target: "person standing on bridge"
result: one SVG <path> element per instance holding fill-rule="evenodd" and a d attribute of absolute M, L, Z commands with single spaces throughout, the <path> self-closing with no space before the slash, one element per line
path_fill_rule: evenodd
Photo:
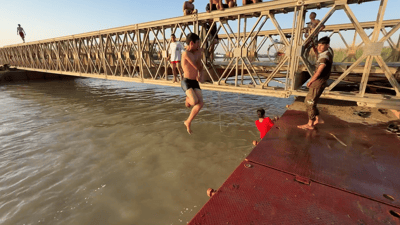
<path fill-rule="evenodd" d="M 176 42 L 176 38 L 175 34 L 171 34 L 171 42 L 169 50 L 169 55 L 172 66 L 173 78 L 173 83 L 177 82 L 177 75 L 176 71 L 177 69 L 180 75 L 180 80 L 182 80 L 182 76 L 180 67 L 181 57 L 181 52 L 183 49 L 183 48 L 180 42 Z"/>
<path fill-rule="evenodd" d="M 182 65 L 184 73 L 184 78 L 181 82 L 182 89 L 183 89 L 187 97 L 186 96 L 185 106 L 189 108 L 189 107 L 193 106 L 190 114 L 188 118 L 184 123 L 187 129 L 187 131 L 190 135 L 192 132 L 190 127 L 192 121 L 202 108 L 204 104 L 201 90 L 198 82 L 203 80 L 203 67 L 201 62 L 202 56 L 202 49 L 200 49 L 200 39 L 198 35 L 191 32 L 186 38 L 186 45 L 187 43 L 186 51 L 182 55 Z"/>
<path fill-rule="evenodd" d="M 318 123 L 324 123 L 319 117 L 319 112 L 316 106 L 318 101 L 326 86 L 326 83 L 329 78 L 331 73 L 331 69 L 333 61 L 333 55 L 328 51 L 330 42 L 330 37 L 322 37 L 318 42 L 317 51 L 318 49 L 318 53 L 317 67 L 316 71 L 307 84 L 309 91 L 305 99 L 306 108 L 308 115 L 309 120 L 307 124 L 303 125 L 297 127 L 303 129 L 308 129 L 312 130 Z"/>
<path fill-rule="evenodd" d="M 21 26 L 22 25 L 18 24 L 17 31 L 17 35 L 20 35 L 24 43 L 25 43 L 25 36 L 26 34 L 24 30 Z"/>

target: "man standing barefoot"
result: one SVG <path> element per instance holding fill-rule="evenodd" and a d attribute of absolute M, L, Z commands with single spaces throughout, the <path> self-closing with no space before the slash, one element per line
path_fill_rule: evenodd
<path fill-rule="evenodd" d="M 305 129 L 314 129 L 314 126 L 319 123 L 324 123 L 319 117 L 319 112 L 316 106 L 318 101 L 326 86 L 326 83 L 330 76 L 332 64 L 333 62 L 333 58 L 332 54 L 328 50 L 330 41 L 330 37 L 322 37 L 318 42 L 317 50 L 318 50 L 317 70 L 316 71 L 307 84 L 309 90 L 308 94 L 305 99 L 305 102 L 309 119 L 308 123 L 304 125 L 298 126 L 298 128 Z"/>
<path fill-rule="evenodd" d="M 182 89 L 185 91 L 187 98 L 186 96 L 185 106 L 188 107 L 193 106 L 190 114 L 188 118 L 184 123 L 186 127 L 189 134 L 193 133 L 190 128 L 192 121 L 199 112 L 204 105 L 203 100 L 202 93 L 198 81 L 202 80 L 202 73 L 203 69 L 201 64 L 202 52 L 200 48 L 200 40 L 199 36 L 193 33 L 191 33 L 187 36 L 186 41 L 187 47 L 185 52 L 182 54 L 182 58 L 181 60 L 184 73 L 184 78 L 181 82 Z"/>

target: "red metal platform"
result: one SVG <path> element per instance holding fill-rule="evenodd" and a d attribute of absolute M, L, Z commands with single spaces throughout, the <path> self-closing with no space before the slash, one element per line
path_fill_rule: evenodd
<path fill-rule="evenodd" d="M 305 123 L 307 119 L 305 112 L 295 111 L 287 111 L 266 136 L 227 180 L 218 191 L 195 216 L 189 224 L 298 224 L 400 224 L 400 142 L 395 135 L 387 133 L 384 129 L 386 125 L 376 126 L 368 126 L 360 124 L 350 124 L 332 116 L 322 115 L 325 120 L 325 124 L 321 124 L 316 130 L 298 130 L 297 125 Z M 248 163 L 251 167 L 245 167 Z"/>

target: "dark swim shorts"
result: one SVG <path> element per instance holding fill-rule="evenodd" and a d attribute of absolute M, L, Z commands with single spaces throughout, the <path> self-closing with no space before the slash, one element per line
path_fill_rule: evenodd
<path fill-rule="evenodd" d="M 181 86 L 184 92 L 185 92 L 191 88 L 193 89 L 193 90 L 197 88 L 197 89 L 201 90 L 199 84 L 197 80 L 193 80 L 186 78 L 184 78 L 181 82 Z"/>

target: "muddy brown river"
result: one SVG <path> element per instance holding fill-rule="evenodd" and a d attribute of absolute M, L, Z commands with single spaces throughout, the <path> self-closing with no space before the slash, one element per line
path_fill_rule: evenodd
<path fill-rule="evenodd" d="M 252 149 L 251 141 L 258 138 L 259 134 L 254 124 L 257 108 L 263 107 L 269 116 L 282 115 L 286 106 L 294 100 L 204 91 L 205 106 L 192 124 L 193 135 L 188 135 L 183 123 L 191 111 L 184 107 L 184 92 L 178 88 L 102 80 L 75 78 L 77 79 L 0 84 L 0 224 L 14 225 L 43 224 L 81 224 L 85 225 L 118 224 L 136 225 L 171 224 L 186 224 L 208 200 L 206 193 L 207 188 L 218 188 Z"/>

